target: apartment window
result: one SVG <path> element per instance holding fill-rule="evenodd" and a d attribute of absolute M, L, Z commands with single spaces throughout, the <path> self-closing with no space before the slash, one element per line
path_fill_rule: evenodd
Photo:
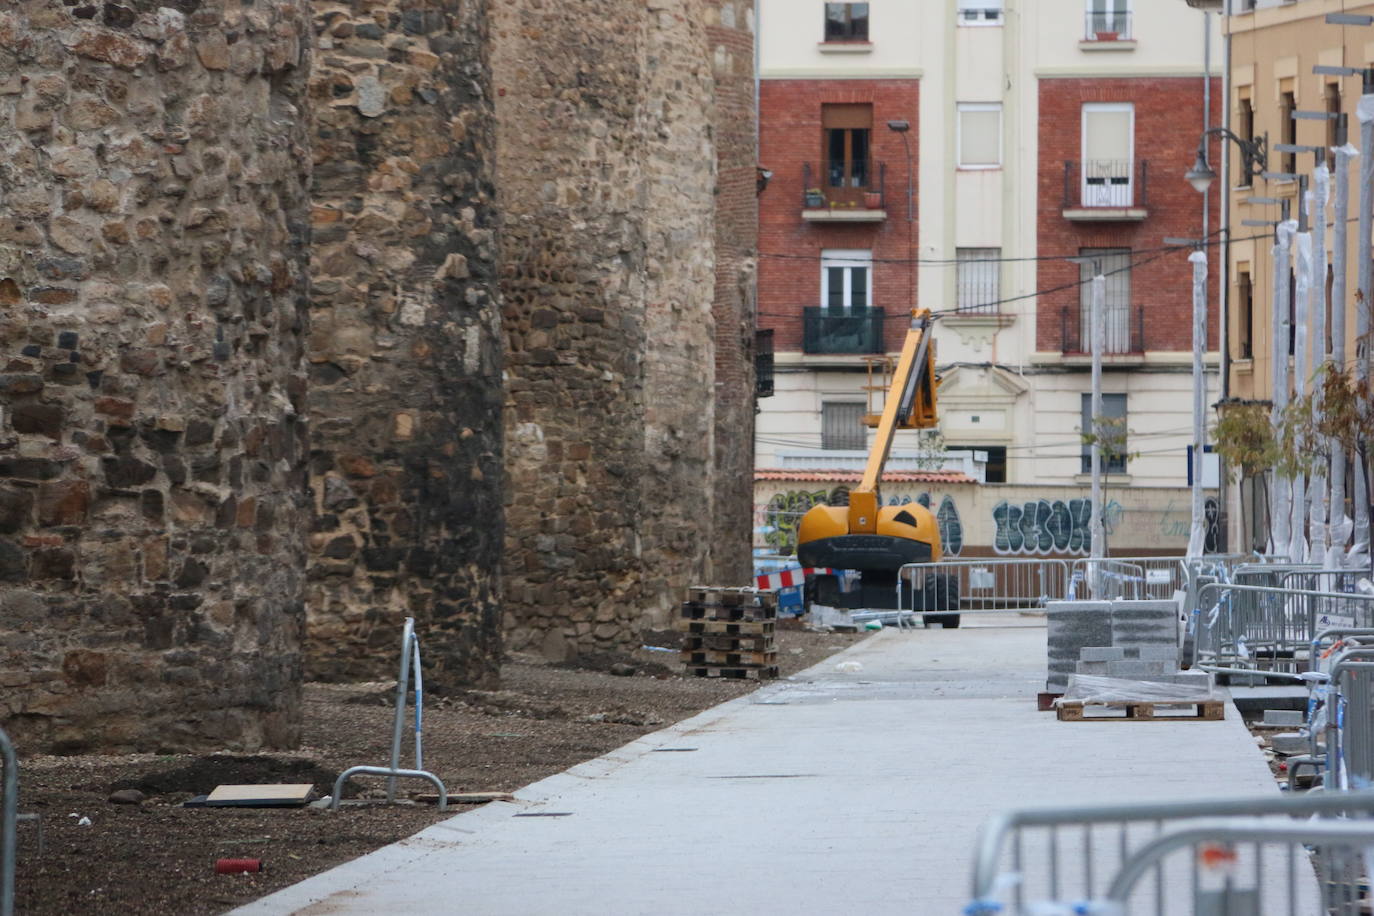
<path fill-rule="evenodd" d="M 1253 292 L 1249 266 L 1245 263 L 1237 273 L 1237 307 L 1238 329 L 1237 339 L 1238 359 L 1253 359 Z"/>
<path fill-rule="evenodd" d="M 1326 156 L 1328 168 L 1335 167 L 1335 158 L 1332 149 L 1342 144 L 1345 138 L 1341 136 L 1340 123 L 1341 104 L 1340 87 L 1338 83 L 1328 83 L 1325 87 L 1324 95 L 1325 111 L 1332 116 L 1326 122 Z"/>
<path fill-rule="evenodd" d="M 977 26 L 1000 25 L 1003 17 L 1003 0 L 958 0 L 958 24 L 966 26 Z"/>
<path fill-rule="evenodd" d="M 956 252 L 957 268 L 957 293 L 956 304 L 960 312 L 994 314 L 998 312 L 998 301 L 1000 297 L 1000 248 L 957 248 Z"/>
<path fill-rule="evenodd" d="M 822 402 L 822 448 L 838 450 L 862 450 L 866 448 L 867 442 L 866 428 L 863 423 L 865 404 L 857 402 Z"/>
<path fill-rule="evenodd" d="M 871 175 L 870 142 L 872 123 L 872 106 L 868 104 L 826 104 L 821 107 L 826 180 L 830 188 L 869 188 Z"/>
<path fill-rule="evenodd" d="M 999 167 L 1001 163 L 1001 103 L 959 103 L 957 107 L 958 118 L 957 122 L 959 159 L 959 168 L 982 169 Z"/>
<path fill-rule="evenodd" d="M 872 279 L 872 253 L 866 250 L 824 250 L 822 254 L 821 301 L 824 308 L 831 311 L 849 311 L 868 308 L 871 303 Z"/>
<path fill-rule="evenodd" d="M 1130 207 L 1133 202 L 1132 174 L 1133 170 L 1133 131 L 1134 109 L 1131 103 L 1088 103 L 1083 105 L 1081 121 L 1082 145 L 1082 204 L 1086 207 Z"/>
<path fill-rule="evenodd" d="M 1237 106 L 1237 135 L 1248 144 L 1254 141 L 1254 110 L 1249 87 L 1245 87 L 1240 90 Z M 1249 187 L 1252 181 L 1251 177 L 1244 168 L 1244 159 L 1239 157 L 1237 173 L 1240 182 L 1237 187 Z"/>
<path fill-rule="evenodd" d="M 1087 0 L 1086 11 L 1086 30 L 1085 37 L 1089 40 L 1131 39 L 1131 20 L 1129 0 Z"/>
<path fill-rule="evenodd" d="M 1280 95 L 1280 127 L 1281 143 L 1293 145 L 1297 143 L 1296 134 L 1296 123 L 1292 116 L 1296 108 L 1295 94 L 1291 91 L 1283 91 Z M 1282 153 L 1281 160 L 1281 171 L 1288 173 L 1296 173 L 1296 153 Z"/>
<path fill-rule="evenodd" d="M 1126 472 L 1127 411 L 1127 394 L 1104 394 L 1102 396 L 1102 468 L 1103 472 L 1121 474 Z M 1082 429 L 1086 438 L 1093 435 L 1092 399 L 1090 394 L 1081 394 Z M 1082 473 L 1090 473 L 1092 449 L 1095 443 L 1085 442 L 1082 447 L 1081 460 Z"/>
<path fill-rule="evenodd" d="M 1079 256 L 1085 259 L 1080 265 L 1081 352 L 1091 352 L 1092 346 L 1091 328 L 1092 280 L 1100 267 L 1105 279 L 1105 289 L 1103 313 L 1104 341 L 1104 353 L 1131 353 L 1130 338 L 1131 271 L 1130 249 L 1110 248 L 1082 248 Z"/>
<path fill-rule="evenodd" d="M 825 41 L 848 42 L 866 42 L 869 38 L 869 3 L 840 3 L 825 3 Z"/>

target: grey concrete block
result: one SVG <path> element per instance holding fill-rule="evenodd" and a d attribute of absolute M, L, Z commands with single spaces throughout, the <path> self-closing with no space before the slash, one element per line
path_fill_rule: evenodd
<path fill-rule="evenodd" d="M 1126 647 L 1120 646 L 1118 647 L 1123 654 L 1123 659 L 1135 660 L 1140 658 L 1138 647 Z"/>
<path fill-rule="evenodd" d="M 1109 676 L 1108 662 L 1104 661 L 1079 661 L 1075 667 L 1075 673 L 1079 675 L 1087 675 L 1101 677 Z"/>
<path fill-rule="evenodd" d="M 1176 664 L 1179 660 L 1179 648 L 1175 645 L 1168 645 L 1160 646 L 1151 645 L 1138 647 L 1138 658 L 1145 660 L 1165 660 Z"/>
<path fill-rule="evenodd" d="M 1151 676 L 1161 676 L 1173 674 L 1177 667 L 1167 662 L 1152 660 L 1127 659 L 1108 663 L 1109 676 L 1127 679 L 1139 679 Z"/>
<path fill-rule="evenodd" d="M 1067 687 L 1068 679 L 1074 673 L 1082 648 L 1111 646 L 1112 626 L 1110 603 L 1091 601 L 1051 601 L 1046 603 L 1047 633 L 1047 691 L 1060 693 Z"/>
<path fill-rule="evenodd" d="M 1272 727 L 1294 727 L 1303 726 L 1305 712 L 1297 710 L 1266 709 L 1263 714 L 1262 725 Z"/>
<path fill-rule="evenodd" d="M 1272 735 L 1269 740 L 1271 748 L 1277 753 L 1285 755 L 1303 754 L 1308 752 L 1310 748 L 1310 741 L 1308 736 L 1300 732 L 1291 732 Z"/>
<path fill-rule="evenodd" d="M 1126 650 L 1120 647 L 1104 646 L 1085 647 L 1080 650 L 1080 662 L 1105 662 L 1119 660 L 1126 658 Z"/>
<path fill-rule="evenodd" d="M 1132 600 L 1112 602 L 1112 639 L 1110 644 L 1114 646 L 1135 648 L 1149 646 L 1178 646 L 1179 626 L 1178 607 L 1172 600 Z"/>

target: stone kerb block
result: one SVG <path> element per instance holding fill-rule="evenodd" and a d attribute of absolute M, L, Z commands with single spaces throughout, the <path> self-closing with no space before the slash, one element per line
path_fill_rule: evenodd
<path fill-rule="evenodd" d="M 1163 676 L 1177 671 L 1179 638 L 1178 604 L 1171 600 L 1122 600 L 1118 601 L 1052 601 L 1047 603 L 1047 692 L 1063 692 L 1072 673 L 1093 674 L 1097 669 L 1079 670 L 1080 662 L 1115 664 L 1127 660 L 1153 662 L 1165 667 L 1149 669 Z"/>
<path fill-rule="evenodd" d="M 1108 662 L 1121 660 L 1128 657 L 1125 649 L 1120 647 L 1105 646 L 1085 647 L 1081 649 L 1079 657 L 1081 662 Z"/>

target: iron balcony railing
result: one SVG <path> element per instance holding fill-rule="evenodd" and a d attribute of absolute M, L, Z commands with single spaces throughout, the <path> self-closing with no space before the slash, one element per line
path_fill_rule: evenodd
<path fill-rule="evenodd" d="M 1129 307 L 1108 305 L 1104 312 L 1104 353 L 1109 355 L 1140 354 L 1145 352 L 1144 315 L 1144 306 L 1136 306 L 1133 314 Z M 1067 354 L 1083 354 L 1091 351 L 1090 316 L 1086 308 L 1065 306 L 1061 310 L 1061 352 Z"/>
<path fill-rule="evenodd" d="M 824 161 L 817 169 L 810 163 L 803 163 L 803 209 L 859 209 L 878 210 L 885 209 L 885 176 L 886 164 L 872 160 Z"/>
<path fill-rule="evenodd" d="M 1148 161 L 1142 159 L 1133 163 L 1129 160 L 1069 160 L 1064 162 L 1063 209 L 1092 208 L 1142 208 L 1147 207 Z"/>
<path fill-rule="evenodd" d="M 757 329 L 755 333 L 755 364 L 756 386 L 755 395 L 760 398 L 773 396 L 775 367 L 774 352 L 774 329 Z"/>
<path fill-rule="evenodd" d="M 884 310 L 880 308 L 833 309 L 817 307 L 804 307 L 803 312 L 803 353 L 816 355 L 875 354 L 884 352 L 883 326 Z"/>
<path fill-rule="evenodd" d="M 1085 41 L 1108 41 L 1129 40 L 1133 38 L 1131 13 L 1123 10 L 1090 10 L 1085 15 Z"/>

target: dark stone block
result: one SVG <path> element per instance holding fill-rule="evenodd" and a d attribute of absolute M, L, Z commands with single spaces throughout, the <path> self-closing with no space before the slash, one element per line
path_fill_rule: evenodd
<path fill-rule="evenodd" d="M 0 458 L 0 477 L 7 477 L 36 480 L 49 480 L 60 476 L 65 465 L 61 462 L 45 459 L 33 458 L 11 457 L 9 458 Z"/>
<path fill-rule="evenodd" d="M 345 559 L 353 556 L 356 551 L 356 544 L 351 536 L 340 536 L 330 540 L 324 551 L 324 556 L 334 559 Z"/>
<path fill-rule="evenodd" d="M 186 447 L 195 447 L 208 444 L 213 441 L 215 428 L 213 423 L 199 419 L 193 419 L 187 425 L 184 437 Z"/>
<path fill-rule="evenodd" d="M 32 578 L 40 580 L 46 579 L 69 580 L 75 579 L 75 552 L 66 548 L 47 548 L 35 551 L 32 556 Z"/>
<path fill-rule="evenodd" d="M 77 348 L 79 343 L 79 336 L 77 332 L 69 331 L 59 332 L 58 339 L 58 347 L 64 349 L 73 350 Z"/>
<path fill-rule="evenodd" d="M 124 489 L 141 486 L 153 480 L 158 468 L 132 457 L 122 456 L 102 459 L 102 466 L 107 484 L 114 489 Z"/>
<path fill-rule="evenodd" d="M 7 582 L 22 582 L 28 580 L 27 558 L 23 549 L 12 541 L 0 539 L 0 581 Z"/>
<path fill-rule="evenodd" d="M 0 491 L 0 533 L 15 533 L 25 528 L 29 523 L 34 498 L 31 490 L 3 487 Z"/>

